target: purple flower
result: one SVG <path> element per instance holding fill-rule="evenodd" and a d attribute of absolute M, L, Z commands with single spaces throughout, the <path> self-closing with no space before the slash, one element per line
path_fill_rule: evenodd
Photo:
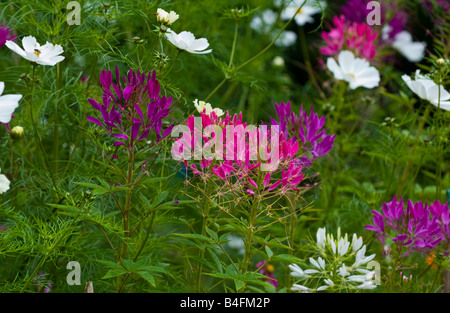
<path fill-rule="evenodd" d="M 100 84 L 103 90 L 102 101 L 102 105 L 94 99 L 88 100 L 92 107 L 99 113 L 97 117 L 89 116 L 87 118 L 90 122 L 94 123 L 104 128 L 108 134 L 119 140 L 114 143 L 115 147 L 123 145 L 129 148 L 133 147 L 137 142 L 146 139 L 152 131 L 156 136 L 156 142 L 158 142 L 164 137 L 168 135 L 173 125 L 164 130 L 162 120 L 169 115 L 172 102 L 172 97 L 160 96 L 160 86 L 156 76 L 155 71 L 147 74 L 141 73 L 139 70 L 135 71 L 129 70 L 127 74 L 120 78 L 120 72 L 116 65 L 116 82 L 113 82 L 113 76 L 111 71 L 103 70 L 100 76 Z"/>
<path fill-rule="evenodd" d="M 259 269 L 260 274 L 267 276 L 266 281 L 267 282 L 271 284 L 276 288 L 278 287 L 277 280 L 274 274 L 273 275 L 274 270 L 274 266 L 270 264 L 268 264 L 266 260 L 263 260 L 256 264 L 256 269 Z"/>
<path fill-rule="evenodd" d="M 380 1 L 381 7 L 381 24 L 384 24 L 386 19 L 385 12 L 393 12 L 395 9 L 395 12 L 392 17 L 387 24 L 391 30 L 389 33 L 389 38 L 393 38 L 404 29 L 406 25 L 408 20 L 408 16 L 406 12 L 396 6 L 396 1 Z M 368 14 L 372 12 L 373 7 L 367 8 L 367 4 L 372 0 L 349 0 L 341 9 L 341 13 L 345 16 L 346 20 L 357 23 L 367 23 L 367 18 Z"/>
<path fill-rule="evenodd" d="M 0 47 L 3 47 L 5 44 L 7 40 L 9 40 L 14 41 L 16 38 L 16 36 L 12 35 L 10 35 L 11 30 L 6 26 L 8 25 L 0 25 Z"/>
<path fill-rule="evenodd" d="M 33 280 L 34 284 L 35 283 L 37 291 L 40 292 L 48 293 L 50 292 L 52 288 L 52 284 L 46 280 L 45 274 L 41 273 L 36 274 L 35 278 Z"/>
<path fill-rule="evenodd" d="M 420 201 L 415 203 L 408 199 L 406 209 L 402 198 L 399 202 L 395 195 L 392 201 L 382 205 L 382 212 L 373 211 L 373 225 L 366 225 L 365 228 L 376 233 L 380 241 L 384 244 L 385 240 L 389 235 L 394 234 L 392 240 L 409 248 L 409 252 L 416 251 L 421 251 L 425 252 L 430 250 L 437 246 L 441 241 L 448 241 L 450 237 L 450 231 L 449 227 L 450 219 L 450 211 L 447 203 L 442 205 L 438 200 L 429 205 Z"/>
<path fill-rule="evenodd" d="M 309 166 L 313 160 L 330 152 L 335 140 L 335 135 L 326 135 L 326 131 L 323 129 L 325 122 L 325 118 L 324 116 L 320 118 L 313 111 L 312 106 L 309 116 L 306 110 L 303 110 L 303 106 L 302 104 L 298 115 L 291 111 L 291 106 L 290 102 L 285 103 L 281 101 L 280 105 L 276 104 L 275 107 L 278 117 L 278 122 L 273 119 L 271 121 L 273 125 L 279 125 L 280 131 L 287 137 L 291 137 L 302 143 L 302 148 L 305 152 L 309 151 L 313 155 L 309 158 L 304 156 L 296 161 L 305 166 Z"/>

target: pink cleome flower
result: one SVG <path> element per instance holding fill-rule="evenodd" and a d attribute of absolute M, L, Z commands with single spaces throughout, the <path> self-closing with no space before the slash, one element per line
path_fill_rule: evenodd
<path fill-rule="evenodd" d="M 332 56 L 337 54 L 343 50 L 349 50 L 354 52 L 355 56 L 369 60 L 375 57 L 376 53 L 376 47 L 375 42 L 378 36 L 378 32 L 365 23 L 350 22 L 342 15 L 333 17 L 333 23 L 334 27 L 328 32 L 322 32 L 322 37 L 327 44 L 319 49 L 321 53 L 327 56 Z"/>

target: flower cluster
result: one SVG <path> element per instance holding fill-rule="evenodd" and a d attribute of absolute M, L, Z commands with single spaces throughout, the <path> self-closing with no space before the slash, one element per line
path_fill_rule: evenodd
<path fill-rule="evenodd" d="M 291 110 L 291 102 L 286 103 L 282 102 L 275 105 L 276 112 L 278 116 L 278 121 L 272 119 L 271 121 L 273 125 L 280 125 L 280 131 L 286 135 L 286 137 L 291 137 L 298 141 L 302 144 L 301 148 L 305 153 L 309 152 L 311 156 L 303 155 L 301 158 L 301 162 L 306 166 L 310 166 L 313 160 L 318 157 L 326 155 L 331 149 L 335 139 L 335 135 L 327 135 L 324 128 L 325 122 L 325 117 L 320 117 L 314 112 L 312 106 L 309 115 L 306 110 L 303 110 L 303 105 L 301 105 L 298 115 Z"/>
<path fill-rule="evenodd" d="M 333 56 L 344 50 L 350 50 L 358 57 L 368 60 L 370 60 L 375 57 L 377 51 L 375 42 L 378 36 L 378 32 L 373 29 L 366 23 L 349 22 L 343 15 L 339 16 L 335 16 L 332 21 L 334 26 L 329 32 L 323 31 L 321 35 L 325 41 L 326 45 L 320 48 L 321 53 L 327 56 Z"/>
<path fill-rule="evenodd" d="M 100 76 L 101 85 L 103 89 L 102 104 L 98 103 L 96 99 L 90 98 L 89 102 L 94 109 L 99 112 L 98 117 L 87 116 L 88 120 L 104 128 L 107 133 L 119 140 L 114 143 L 115 146 L 123 145 L 130 149 L 138 142 L 147 138 L 151 132 L 156 133 L 156 142 L 158 142 L 170 133 L 172 125 L 163 131 L 163 119 L 169 115 L 172 102 L 172 97 L 161 96 L 160 84 L 156 78 L 155 71 L 147 74 L 134 71 L 130 69 L 121 82 L 118 66 L 116 68 L 116 83 L 113 82 L 111 71 L 103 70 Z"/>
<path fill-rule="evenodd" d="M 449 241 L 450 237 L 450 211 L 447 203 L 441 204 L 438 200 L 430 204 L 419 202 L 414 203 L 409 199 L 407 203 L 406 208 L 402 198 L 398 201 L 395 195 L 392 201 L 382 205 L 382 213 L 373 209 L 373 225 L 367 225 L 366 229 L 373 231 L 377 234 L 380 241 L 384 244 L 387 237 L 392 236 L 391 240 L 403 246 L 408 248 L 407 253 L 415 251 L 427 252 L 434 248 L 442 241 Z"/>
<path fill-rule="evenodd" d="M 182 137 L 176 139 L 172 151 L 174 158 L 178 160 L 183 160 L 187 168 L 191 169 L 196 175 L 213 175 L 227 182 L 234 177 L 238 181 L 246 181 L 245 189 L 248 194 L 255 194 L 260 190 L 271 191 L 280 186 L 282 191 L 298 190 L 298 186 L 303 179 L 302 166 L 298 158 L 299 142 L 280 131 L 278 125 L 271 125 L 270 129 L 266 125 L 254 126 L 242 121 L 242 113 L 231 116 L 228 111 L 220 118 L 214 110 L 208 113 L 202 111 L 199 118 L 193 115 L 188 117 Z M 258 185 L 256 178 L 260 174 L 263 178 Z M 199 168 L 193 161 L 199 160 Z"/>
<path fill-rule="evenodd" d="M 16 38 L 17 37 L 11 34 L 10 35 L 11 31 L 10 28 L 6 27 L 8 26 L 4 24 L 5 25 L 0 25 L 0 47 L 3 47 L 6 43 L 6 41 L 14 41 Z"/>
<path fill-rule="evenodd" d="M 288 265 L 291 270 L 291 276 L 298 279 L 302 284 L 296 283 L 292 285 L 291 290 L 303 292 L 313 292 L 327 290 L 331 291 L 347 289 L 349 290 L 368 289 L 372 289 L 376 288 L 376 272 L 369 270 L 369 262 L 374 259 L 375 254 L 366 257 L 366 247 L 363 243 L 362 238 L 354 234 L 351 243 L 348 239 L 348 234 L 341 236 L 339 228 L 335 239 L 332 234 L 327 234 L 325 228 L 319 228 L 316 234 L 316 242 L 313 247 L 317 254 L 317 259 L 310 257 L 311 268 L 304 270 L 297 264 Z"/>

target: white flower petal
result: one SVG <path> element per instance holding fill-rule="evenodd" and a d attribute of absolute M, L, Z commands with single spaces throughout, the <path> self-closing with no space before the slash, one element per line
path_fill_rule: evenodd
<path fill-rule="evenodd" d="M 22 45 L 25 51 L 28 52 L 34 52 L 35 50 L 40 48 L 39 44 L 37 42 L 36 38 L 32 36 L 27 36 L 22 39 Z"/>
<path fill-rule="evenodd" d="M 26 52 L 18 46 L 15 42 L 11 41 L 6 41 L 5 45 L 10 49 L 21 56 L 25 58 L 26 58 Z"/>

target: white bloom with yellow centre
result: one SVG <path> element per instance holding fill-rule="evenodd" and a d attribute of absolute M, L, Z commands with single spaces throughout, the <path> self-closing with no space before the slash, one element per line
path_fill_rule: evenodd
<path fill-rule="evenodd" d="M 313 16 L 319 13 L 326 8 L 326 1 L 302 0 L 293 0 L 282 12 L 280 17 L 284 20 L 290 20 L 295 13 L 294 19 L 297 25 L 302 26 L 308 23 L 313 23 L 314 21 Z"/>
<path fill-rule="evenodd" d="M 23 49 L 16 44 L 15 42 L 11 41 L 6 41 L 6 46 L 13 51 L 18 54 L 22 57 L 32 62 L 42 65 L 48 65 L 53 66 L 62 61 L 66 57 L 59 55 L 64 52 L 61 45 L 57 45 L 47 42 L 42 46 L 38 43 L 35 37 L 31 36 L 27 36 L 22 39 L 22 43 Z"/>
<path fill-rule="evenodd" d="M 0 194 L 2 194 L 9 190 L 10 188 L 10 182 L 5 175 L 1 174 L 0 175 Z M 1 169 L 0 171 L 1 173 Z"/>
<path fill-rule="evenodd" d="M 213 49 L 206 50 L 209 45 L 208 40 L 204 38 L 196 39 L 194 35 L 190 32 L 186 31 L 182 31 L 181 33 L 177 34 L 169 28 L 166 33 L 167 39 L 176 47 L 181 50 L 184 50 L 190 53 L 197 54 L 203 54 L 210 53 Z"/>
<path fill-rule="evenodd" d="M 173 24 L 179 17 L 179 16 L 176 12 L 172 11 L 171 10 L 170 13 L 160 8 L 158 8 L 156 13 L 157 21 L 164 24 L 169 25 Z"/>
<path fill-rule="evenodd" d="M 367 60 L 359 58 L 355 58 L 354 54 L 350 51 L 344 50 L 339 53 L 338 58 L 339 65 L 333 57 L 327 58 L 327 67 L 333 74 L 336 79 L 347 81 L 350 85 L 351 90 L 360 87 L 364 87 L 370 89 L 378 86 L 380 81 L 380 75 L 377 69 L 371 65 Z"/>
<path fill-rule="evenodd" d="M 10 122 L 11 121 L 11 117 L 14 111 L 19 105 L 19 101 L 21 100 L 22 96 L 22 95 L 2 95 L 5 86 L 4 82 L 0 82 L 0 123 L 4 123 L 5 124 Z"/>

